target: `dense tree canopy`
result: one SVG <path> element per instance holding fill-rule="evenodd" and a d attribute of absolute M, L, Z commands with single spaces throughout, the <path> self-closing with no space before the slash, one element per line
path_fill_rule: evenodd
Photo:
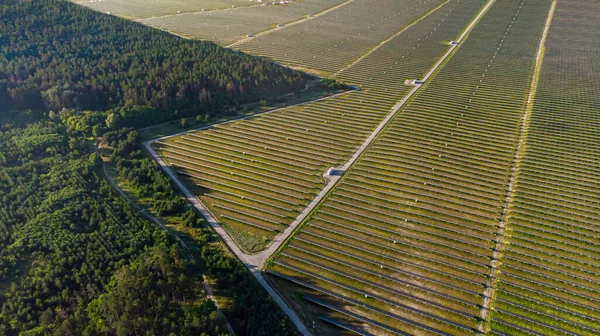
<path fill-rule="evenodd" d="M 286 335 L 295 332 L 289 321 L 242 265 L 209 242 L 211 238 L 199 219 L 176 192 L 171 182 L 142 151 L 137 133 L 133 128 L 194 115 L 208 119 L 209 114 L 229 113 L 240 104 L 268 99 L 304 87 L 305 75 L 258 58 L 224 49 L 208 42 L 189 41 L 128 21 L 98 13 L 66 1 L 52 0 L 6 0 L 0 2 L 0 335 L 218 335 L 226 332 L 212 302 L 204 297 L 200 282 L 204 272 L 216 279 L 220 289 L 231 294 L 232 305 L 227 314 L 238 335 Z M 100 143 L 112 151 L 111 160 L 119 177 L 141 195 L 152 199 L 152 206 L 160 215 L 181 217 L 186 227 L 197 231 L 197 259 L 193 262 L 185 261 L 170 235 L 145 218 L 112 188 L 105 178 L 96 145 Z"/>
<path fill-rule="evenodd" d="M 185 265 L 186 261 L 177 247 L 169 249 L 156 247 L 128 266 L 121 268 L 108 286 L 107 293 L 101 295 L 89 304 L 88 309 L 92 331 L 120 335 L 144 335 L 149 333 L 155 335 L 218 335 L 224 327 L 213 302 L 209 300 L 197 300 L 194 283 L 199 281 L 195 272 Z"/>
<path fill-rule="evenodd" d="M 264 58 L 259 58 L 220 47 L 213 43 L 187 40 L 109 15 L 102 15 L 84 7 L 60 0 L 7 0 L 0 3 L 0 109 L 39 109 L 58 112 L 63 109 L 105 111 L 119 106 L 121 115 L 136 107 L 147 107 L 132 113 L 150 113 L 165 120 L 172 117 L 222 111 L 225 107 L 258 100 L 262 97 L 278 95 L 303 88 L 307 75 L 277 65 Z"/>
<path fill-rule="evenodd" d="M 42 120 L 21 124 L 0 118 L 0 152 L 4 162 L 0 169 L 0 330 L 9 333 L 35 328 L 42 324 L 42 316 L 46 325 L 58 325 L 67 320 L 83 303 L 100 294 L 114 272 L 144 251 L 146 247 L 168 243 L 167 236 L 139 215 L 123 200 L 114 194 L 111 187 L 96 172 L 96 154 L 84 154 L 70 148 L 70 140 L 64 126 L 56 122 Z M 51 322 L 49 314 L 41 315 L 48 310 L 53 312 Z"/>

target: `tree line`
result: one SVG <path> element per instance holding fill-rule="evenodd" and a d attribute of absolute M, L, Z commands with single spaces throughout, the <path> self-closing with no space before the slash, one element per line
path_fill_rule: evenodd
<path fill-rule="evenodd" d="M 60 0 L 5 0 L 0 6 L 0 109 L 37 109 L 56 114 L 64 109 L 78 111 L 109 111 L 122 119 L 122 126 L 139 126 L 143 124 L 202 114 L 218 114 L 243 104 L 301 89 L 308 77 L 303 73 L 280 66 L 264 58 L 255 57 L 221 47 L 213 43 L 181 39 L 164 32 L 109 15 L 102 15 L 90 9 Z"/>

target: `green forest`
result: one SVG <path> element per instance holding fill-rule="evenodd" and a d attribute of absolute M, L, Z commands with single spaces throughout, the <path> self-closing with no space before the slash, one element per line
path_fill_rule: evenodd
<path fill-rule="evenodd" d="M 216 280 L 216 289 L 228 292 L 233 301 L 225 315 L 238 335 L 287 335 L 297 333 L 292 325 L 245 268 L 215 244 L 215 237 L 177 193 L 171 182 L 141 148 L 136 128 L 195 115 L 203 118 L 236 113 L 240 106 L 303 89 L 307 75 L 273 64 L 267 60 L 227 50 L 209 42 L 189 41 L 128 21 L 96 12 L 65 1 L 51 0 L 7 0 L 0 3 L 0 335 L 225 335 L 228 331 L 214 303 L 205 296 L 202 285 L 203 274 Z M 191 258 L 170 235 L 145 217 L 117 192 L 105 178 L 99 146 L 110 151 L 108 157 L 121 181 L 125 181 L 140 195 L 152 199 L 152 207 L 160 216 L 178 216 L 194 233 L 194 254 Z"/>
<path fill-rule="evenodd" d="M 233 110 L 242 104 L 304 88 L 307 75 L 277 65 L 265 58 L 259 58 L 220 47 L 213 43 L 185 40 L 167 33 L 111 16 L 97 13 L 81 6 L 75 6 L 65 1 L 44 1 L 6 0 L 0 6 L 0 107 L 4 109 L 40 109 L 56 115 L 64 110 L 115 112 L 119 117 L 114 126 L 142 126 L 179 117 L 187 117 L 200 114 L 215 114 Z"/>

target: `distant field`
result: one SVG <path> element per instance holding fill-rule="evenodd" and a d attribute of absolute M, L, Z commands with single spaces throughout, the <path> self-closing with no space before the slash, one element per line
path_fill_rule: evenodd
<path fill-rule="evenodd" d="M 247 6 L 256 5 L 257 3 L 250 0 L 85 0 L 81 1 L 71 0 L 75 3 L 86 6 L 105 13 L 110 12 L 111 14 L 134 19 L 168 15 L 171 14 L 202 11 L 203 8 L 207 11 L 218 9 L 230 8 L 233 6 Z"/>
<path fill-rule="evenodd" d="M 538 334 L 547 335 L 600 335 L 600 226 L 600 98 L 600 83 L 598 75 L 600 71 L 600 1 L 563 0 L 558 2 L 546 43 L 544 59 L 526 141 L 526 151 L 521 164 L 515 195 L 508 222 L 509 235 L 499 279 L 500 283 L 493 318 L 492 333 L 496 335 Z"/>
<path fill-rule="evenodd" d="M 290 65 L 332 73 L 340 69 L 401 29 L 443 2 L 442 0 L 355 0 L 340 8 L 310 20 L 305 21 L 285 29 L 281 29 L 237 45 L 237 49 L 253 54 L 265 56 Z"/>
<path fill-rule="evenodd" d="M 190 37 L 213 41 L 222 44 L 229 44 L 246 37 L 249 34 L 253 34 L 273 27 L 279 24 L 283 24 L 297 20 L 309 14 L 314 14 L 347 1 L 348 0 L 296 0 L 286 5 L 264 5 L 209 12 L 201 12 L 142 20 L 142 22 L 151 26 L 184 35 Z"/>

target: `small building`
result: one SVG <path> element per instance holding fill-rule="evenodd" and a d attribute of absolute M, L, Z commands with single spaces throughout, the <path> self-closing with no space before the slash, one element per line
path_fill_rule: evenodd
<path fill-rule="evenodd" d="M 333 167 L 331 168 L 329 168 L 326 174 L 328 176 L 342 176 L 345 172 L 345 170 L 341 169 L 337 169 Z"/>

